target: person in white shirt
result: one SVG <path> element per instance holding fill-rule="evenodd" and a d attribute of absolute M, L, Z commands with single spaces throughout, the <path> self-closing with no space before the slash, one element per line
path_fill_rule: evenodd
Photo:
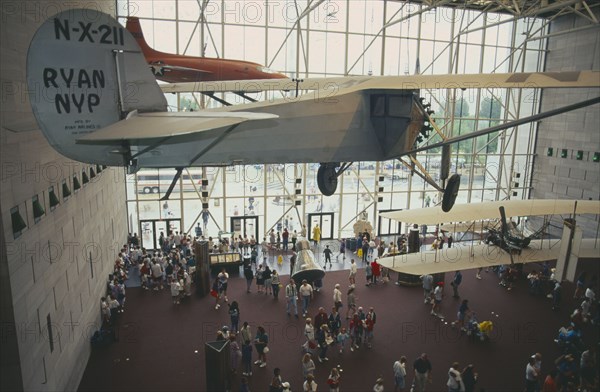
<path fill-rule="evenodd" d="M 384 381 L 381 377 L 377 379 L 373 389 L 374 392 L 383 392 L 384 390 Z"/>
<path fill-rule="evenodd" d="M 589 299 L 590 303 L 593 303 L 595 299 L 595 294 L 592 288 L 590 287 L 588 287 L 585 292 L 585 297 Z"/>
<path fill-rule="evenodd" d="M 306 392 L 316 392 L 317 390 L 317 384 L 314 380 L 314 376 L 312 374 L 308 374 L 306 380 L 303 385 L 303 391 Z"/>
<path fill-rule="evenodd" d="M 349 283 L 351 284 L 355 284 L 355 278 L 357 271 L 357 267 L 355 262 L 354 259 L 351 259 L 350 271 L 349 278 Z"/>
<path fill-rule="evenodd" d="M 152 276 L 153 278 L 154 290 L 163 289 L 162 279 L 163 275 L 163 270 L 161 266 L 158 262 L 154 261 L 151 267 Z"/>
<path fill-rule="evenodd" d="M 443 287 L 444 283 L 442 282 L 438 282 L 433 294 L 434 298 L 433 306 L 432 307 L 431 314 L 439 317 L 442 316 L 438 313 L 440 309 L 440 305 L 442 301 L 443 295 Z"/>
<path fill-rule="evenodd" d="M 405 356 L 402 356 L 399 361 L 395 361 L 393 365 L 394 379 L 395 385 L 394 390 L 395 392 L 402 391 L 405 387 L 406 382 L 405 377 L 406 379 L 406 364 L 407 360 Z"/>
<path fill-rule="evenodd" d="M 308 284 L 307 280 L 303 280 L 302 284 L 299 289 L 299 292 L 302 299 L 302 308 L 303 316 L 301 317 L 306 317 L 306 316 L 308 312 L 308 307 L 313 296 L 313 290 L 312 286 Z"/>
<path fill-rule="evenodd" d="M 227 292 L 229 274 L 227 273 L 225 268 L 224 267 L 220 273 L 219 273 L 217 277 L 218 281 L 218 295 L 223 297 L 226 303 L 227 301 L 228 303 Z"/>
<path fill-rule="evenodd" d="M 339 309 L 342 305 L 342 293 L 340 289 L 340 285 L 338 284 L 336 284 L 334 288 L 333 297 L 334 305 L 336 309 L 336 311 L 339 311 Z"/>
<path fill-rule="evenodd" d="M 173 304 L 177 305 L 180 304 L 180 298 L 181 286 L 178 280 L 177 279 L 173 279 L 170 286 L 172 299 L 173 299 Z"/>
<path fill-rule="evenodd" d="M 306 341 L 303 346 L 304 351 L 311 354 L 313 349 L 311 348 L 311 344 L 314 345 L 315 343 L 315 330 L 311 318 L 306 318 L 305 325 L 304 333 L 307 340 Z"/>
<path fill-rule="evenodd" d="M 454 362 L 448 372 L 448 379 L 447 384 L 449 392 L 461 392 L 465 390 L 464 385 L 462 381 L 461 374 L 459 368 L 459 364 L 456 362 Z"/>

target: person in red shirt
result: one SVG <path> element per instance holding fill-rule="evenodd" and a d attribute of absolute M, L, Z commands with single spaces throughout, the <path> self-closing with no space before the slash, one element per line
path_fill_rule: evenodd
<path fill-rule="evenodd" d="M 380 264 L 377 263 L 377 259 L 376 259 L 371 263 L 372 271 L 372 282 L 373 284 L 377 284 L 377 282 L 381 274 L 381 268 Z"/>
<path fill-rule="evenodd" d="M 542 388 L 541 392 L 556 392 L 558 391 L 556 383 L 557 370 L 553 369 L 547 376 L 542 387 Z"/>

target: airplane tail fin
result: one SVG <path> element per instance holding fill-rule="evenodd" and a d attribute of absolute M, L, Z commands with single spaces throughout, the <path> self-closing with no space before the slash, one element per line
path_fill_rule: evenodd
<path fill-rule="evenodd" d="M 33 113 L 41 130 L 51 146 L 66 157 L 83 162 L 110 165 L 124 165 L 124 155 L 120 150 L 128 150 L 119 146 L 100 147 L 77 144 L 77 139 L 121 120 L 131 111 L 147 112 L 166 111 L 167 103 L 134 38 L 112 16 L 90 9 L 73 9 L 52 16 L 39 27 L 31 41 L 27 56 L 27 80 Z"/>
<path fill-rule="evenodd" d="M 156 53 L 157 51 L 151 48 L 147 43 L 144 36 L 139 19 L 138 17 L 127 17 L 126 28 L 131 34 L 133 36 L 145 55 L 151 54 L 152 53 Z"/>

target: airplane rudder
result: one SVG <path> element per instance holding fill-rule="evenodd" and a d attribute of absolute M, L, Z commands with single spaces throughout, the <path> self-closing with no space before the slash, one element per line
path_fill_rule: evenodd
<path fill-rule="evenodd" d="M 127 17 L 126 28 L 135 39 L 137 43 L 140 47 L 144 53 L 155 52 L 155 50 L 150 47 L 147 43 L 144 36 L 139 19 L 140 18 L 134 17 Z"/>

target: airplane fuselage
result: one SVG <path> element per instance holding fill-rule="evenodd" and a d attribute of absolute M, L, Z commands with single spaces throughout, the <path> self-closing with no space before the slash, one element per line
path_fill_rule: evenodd
<path fill-rule="evenodd" d="M 222 81 L 256 79 L 279 79 L 288 77 L 280 73 L 274 72 L 257 63 L 247 61 L 216 58 L 188 56 L 161 52 L 150 47 L 145 40 L 139 19 L 135 17 L 127 17 L 126 28 L 136 40 L 154 76 L 159 80 L 171 83 L 211 81 Z"/>
<path fill-rule="evenodd" d="M 260 71 L 264 68 L 259 64 L 245 61 L 215 58 L 184 56 L 164 53 L 160 55 L 154 54 L 159 52 L 144 55 L 153 73 L 158 80 L 171 83 L 209 81 L 236 80 L 261 79 L 269 79 L 288 78 L 280 73 L 271 73 Z"/>

